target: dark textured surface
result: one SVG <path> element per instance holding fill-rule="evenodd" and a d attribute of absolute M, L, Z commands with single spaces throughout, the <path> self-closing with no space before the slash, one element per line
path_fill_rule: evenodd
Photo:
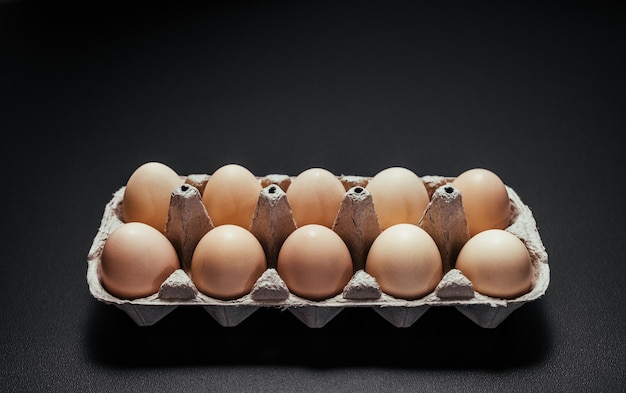
<path fill-rule="evenodd" d="M 449 2 L 230 2 L 195 5 L 190 2 L 54 2 L 0 1 L 0 127 L 2 133 L 4 230 L 0 276 L 0 382 L 2 391 L 495 391 L 622 391 L 626 389 L 623 282 L 625 243 L 622 172 L 625 164 L 619 134 L 625 130 L 625 12 L 609 3 L 574 2 L 562 8 L 547 3 Z M 86 258 L 107 202 L 138 165 L 151 160 L 164 162 L 180 174 L 209 173 L 228 161 L 243 164 L 256 174 L 294 174 L 317 165 L 339 174 L 372 175 L 388 166 L 403 165 L 422 175 L 454 175 L 478 165 L 494 170 L 531 207 L 549 256 L 552 280 L 544 298 L 518 309 L 496 329 L 482 329 L 453 309 L 431 309 L 410 328 L 397 329 L 371 310 L 346 309 L 320 330 L 307 328 L 287 311 L 261 309 L 234 328 L 222 328 L 200 308 L 179 308 L 152 327 L 138 328 L 123 312 L 92 299 L 86 283 Z"/>

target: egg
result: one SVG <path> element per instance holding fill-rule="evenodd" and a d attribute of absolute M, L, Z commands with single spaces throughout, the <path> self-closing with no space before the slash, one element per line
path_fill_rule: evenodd
<path fill-rule="evenodd" d="M 292 293 L 301 297 L 312 300 L 323 300 L 338 295 L 351 279 L 353 271 L 351 256 L 348 248 L 340 236 L 326 226 L 318 224 L 308 224 L 298 228 L 287 237 L 279 252 L 277 264 L 277 272 Z"/>
<path fill-rule="evenodd" d="M 381 232 L 373 242 L 366 258 L 365 271 L 376 279 L 382 291 L 387 294 L 396 297 L 410 300 L 420 298 L 433 291 L 442 278 L 442 259 L 436 243 L 428 233 L 417 225 L 403 223 L 394 225 Z"/>
<path fill-rule="evenodd" d="M 489 229 L 504 229 L 509 226 L 511 214 L 511 206 L 507 190 L 505 185 L 498 175 L 491 171 L 483 168 L 474 168 L 464 172 L 452 181 L 451 185 L 460 191 L 463 206 L 470 235 L 471 237 L 482 231 Z"/>
<path fill-rule="evenodd" d="M 250 170 L 238 164 L 227 164 L 217 169 L 209 178 L 203 192 L 203 202 L 208 214 L 211 219 L 214 226 L 218 226 L 226 224 L 232 224 L 240 226 L 246 229 L 250 229 L 251 222 L 258 202 L 259 195 L 262 189 L 260 182 Z"/>
<path fill-rule="evenodd" d="M 531 258 L 527 248 L 521 240 L 510 232 L 498 229 L 492 229 L 481 232 L 470 239 L 462 248 L 457 258 L 455 267 L 463 273 L 471 282 L 476 292 L 489 296 L 508 299 L 517 297 L 529 291 L 533 277 Z"/>
<path fill-rule="evenodd" d="M 136 222 L 124 223 L 112 232 L 105 241 L 102 252 L 99 273 L 103 287 L 111 294 L 122 299 L 134 299 L 148 296 L 158 292 L 162 283 L 180 267 L 176 250 L 163 233 L 147 224 Z"/>
<path fill-rule="evenodd" d="M 149 225 L 164 233 L 168 215 L 169 205 L 172 191 L 184 183 L 184 180 L 171 168 L 163 163 L 155 162 L 148 162 L 137 168 L 130 176 L 125 187 L 122 204 L 123 214 L 123 221 L 127 223 L 132 222 L 141 222 Z"/>
<path fill-rule="evenodd" d="M 371 194 L 373 199 L 374 207 L 380 225 L 382 230 L 386 229 L 395 224 L 404 223 L 417 224 L 423 215 L 426 208 L 429 202 L 429 197 L 425 185 L 419 176 L 409 169 L 401 167 L 390 167 L 379 172 L 370 179 L 366 187 Z"/>
<path fill-rule="evenodd" d="M 286 193 L 292 212 L 294 220 L 297 226 L 303 226 L 309 224 L 317 224 L 332 228 L 344 196 L 346 191 L 342 183 L 334 174 L 327 170 L 322 168 L 311 168 L 302 172 L 296 176 L 288 188 Z"/>
<path fill-rule="evenodd" d="M 239 298 L 249 293 L 255 283 L 267 268 L 265 253 L 261 244 L 251 232 L 238 225 L 232 224 L 223 224 L 207 232 L 199 241 L 192 255 L 190 276 L 197 289 L 204 294 L 218 299 L 227 300 Z"/>

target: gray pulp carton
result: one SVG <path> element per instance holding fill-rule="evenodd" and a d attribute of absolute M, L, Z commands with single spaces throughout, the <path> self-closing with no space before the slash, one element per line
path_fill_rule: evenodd
<path fill-rule="evenodd" d="M 182 266 L 161 285 L 159 292 L 146 297 L 132 300 L 119 299 L 106 291 L 100 282 L 99 267 L 103 246 L 110 234 L 123 223 L 123 197 L 125 186 L 117 190 L 105 207 L 100 226 L 88 254 L 87 280 L 91 294 L 99 301 L 116 306 L 125 312 L 140 326 L 153 325 L 180 305 L 192 305 L 201 307 L 222 326 L 235 326 L 262 307 L 274 307 L 289 311 L 308 327 L 321 328 L 347 307 L 369 307 L 396 327 L 410 327 L 431 307 L 446 306 L 453 307 L 480 326 L 486 328 L 495 328 L 519 307 L 544 295 L 549 284 L 549 273 L 548 257 L 531 211 L 512 188 L 506 187 L 512 207 L 510 225 L 505 229 L 523 241 L 531 256 L 533 272 L 531 291 L 514 299 L 502 299 L 486 296 L 475 291 L 471 283 L 453 264 L 462 245 L 469 239 L 460 192 L 451 185 L 453 178 L 440 176 L 421 176 L 431 199 L 418 225 L 428 232 L 436 242 L 442 255 L 444 276 L 433 292 L 417 300 L 398 299 L 382 292 L 376 280 L 364 271 L 365 260 L 370 246 L 380 231 L 371 195 L 365 187 L 370 178 L 359 176 L 338 176 L 346 191 L 332 229 L 339 234 L 349 248 L 353 261 L 354 275 L 341 294 L 322 301 L 309 300 L 292 294 L 276 270 L 276 260 L 283 241 L 296 227 L 285 192 L 294 178 L 287 175 L 272 174 L 258 178 L 263 188 L 260 194 L 250 230 L 260 241 L 266 253 L 268 267 L 249 293 L 238 299 L 226 301 L 209 297 L 198 291 L 187 273 L 195 246 L 203 235 L 214 227 L 202 202 L 202 193 L 210 175 L 194 174 L 183 177 L 186 183 L 173 190 L 165 233 L 176 249 Z"/>

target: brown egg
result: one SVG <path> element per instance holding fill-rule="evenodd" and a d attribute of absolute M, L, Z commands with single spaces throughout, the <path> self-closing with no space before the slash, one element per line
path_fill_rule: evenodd
<path fill-rule="evenodd" d="M 476 168 L 463 172 L 450 184 L 461 192 L 461 196 L 469 231 L 471 236 L 488 229 L 504 229 L 509 226 L 511 214 L 511 209 L 509 197 L 505 185 L 499 177 L 491 171 L 481 168 Z"/>
<path fill-rule="evenodd" d="M 403 223 L 417 224 L 423 215 L 429 201 L 428 193 L 424 184 L 420 177 L 410 170 L 402 167 L 392 167 L 381 171 L 374 176 L 368 183 L 366 187 L 372 196 L 377 217 L 382 230 L 396 224 Z"/>
<path fill-rule="evenodd" d="M 251 223 L 262 187 L 255 175 L 246 168 L 237 164 L 228 164 L 219 168 L 209 177 L 203 193 L 203 201 L 209 216 L 215 226 L 230 224 L 238 225 L 246 229 L 250 228 Z"/>
<path fill-rule="evenodd" d="M 530 290 L 532 278 L 532 267 L 530 254 L 522 241 L 514 235 L 504 230 L 493 229 L 478 233 L 465 244 L 458 255 L 455 267 L 463 273 L 471 282 L 476 291 L 485 295 L 505 299 L 518 297 Z"/>
<path fill-rule="evenodd" d="M 351 256 L 348 248 L 339 235 L 327 227 L 319 224 L 308 224 L 298 228 L 287 237 L 279 252 L 277 267 L 278 273 L 293 294 L 312 300 L 323 300 L 340 294 L 351 278 L 353 271 Z"/>
<path fill-rule="evenodd" d="M 365 271 L 376 279 L 381 289 L 385 293 L 398 298 L 410 299 L 417 299 L 433 291 L 442 278 L 442 259 L 436 243 L 426 231 L 414 224 L 396 224 L 383 231 L 373 242 L 366 260 Z"/>
<path fill-rule="evenodd" d="M 130 222 L 122 225 L 112 232 L 105 242 L 102 253 L 99 273 L 103 286 L 110 294 L 123 299 L 134 299 L 148 296 L 158 292 L 162 283 L 175 271 L 180 267 L 176 251 L 164 234 L 147 224 L 136 222 Z"/>
<path fill-rule="evenodd" d="M 190 277 L 199 291 L 214 298 L 226 300 L 239 298 L 249 293 L 255 283 L 267 268 L 265 253 L 260 243 L 252 233 L 238 225 L 230 224 L 224 224 L 211 230 L 201 238 L 192 256 Z"/>
<path fill-rule="evenodd" d="M 169 205 L 172 191 L 184 183 L 184 180 L 172 169 L 164 164 L 156 162 L 149 162 L 142 165 L 135 170 L 127 182 L 124 192 L 122 208 L 123 208 L 123 221 L 127 223 L 132 222 L 141 222 L 149 225 L 164 233 L 168 215 Z"/>
<path fill-rule="evenodd" d="M 294 220 L 298 226 L 303 226 L 309 224 L 317 224 L 332 228 L 341 203 L 346 192 L 344 187 L 340 180 L 331 172 L 322 168 L 310 168 L 300 173 L 292 182 L 286 191 L 287 199 L 290 204 Z"/>

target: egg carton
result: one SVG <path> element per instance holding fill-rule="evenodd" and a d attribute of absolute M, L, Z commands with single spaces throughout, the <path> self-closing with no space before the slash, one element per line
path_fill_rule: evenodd
<path fill-rule="evenodd" d="M 503 299 L 486 296 L 475 291 L 471 282 L 453 266 L 458 252 L 469 238 L 460 191 L 450 185 L 454 177 L 428 176 L 421 177 L 429 193 L 430 201 L 418 225 L 432 236 L 441 252 L 444 276 L 434 290 L 420 299 L 407 300 L 394 297 L 382 292 L 375 278 L 365 272 L 364 266 L 369 247 L 381 231 L 370 194 L 366 187 L 370 177 L 358 176 L 338 176 L 346 191 L 332 229 L 344 240 L 350 251 L 353 261 L 353 276 L 340 294 L 322 301 L 309 300 L 291 293 L 277 271 L 276 264 L 280 247 L 286 238 L 296 227 L 285 192 L 293 180 L 292 176 L 273 174 L 258 178 L 262 188 L 250 229 L 262 244 L 267 258 L 267 268 L 248 294 L 236 300 L 223 300 L 212 298 L 198 291 L 188 275 L 192 255 L 196 245 L 202 236 L 214 227 L 202 202 L 202 194 L 210 175 L 194 174 L 182 177 L 186 182 L 172 192 L 165 233 L 177 251 L 181 265 L 161 286 L 158 292 L 147 297 L 130 300 L 117 298 L 106 291 L 100 280 L 99 269 L 103 247 L 109 235 L 123 223 L 123 197 L 125 185 L 118 189 L 105 207 L 101 223 L 88 255 L 87 280 L 91 294 L 98 300 L 115 306 L 124 311 L 139 326 L 153 325 L 179 306 L 200 306 L 223 327 L 236 326 L 260 308 L 273 307 L 289 311 L 309 328 L 321 328 L 347 307 L 369 307 L 396 327 L 410 327 L 431 307 L 444 306 L 453 307 L 482 328 L 495 328 L 519 307 L 544 295 L 549 284 L 548 257 L 531 211 L 512 188 L 505 184 L 511 204 L 510 225 L 505 229 L 523 241 L 531 256 L 533 275 L 530 291 L 514 299 Z"/>

